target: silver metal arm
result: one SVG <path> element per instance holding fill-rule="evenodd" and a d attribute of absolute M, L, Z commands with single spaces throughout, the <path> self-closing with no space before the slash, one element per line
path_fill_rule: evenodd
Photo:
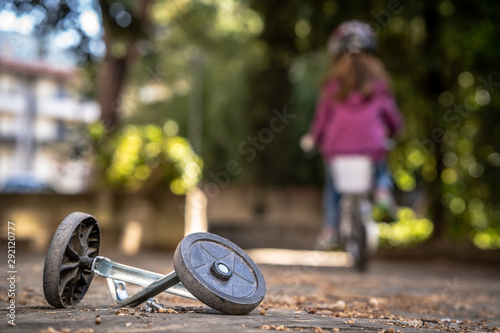
<path fill-rule="evenodd" d="M 121 306 L 129 305 L 130 306 L 136 306 L 149 298 L 161 292 L 165 292 L 190 299 L 197 300 L 182 284 L 174 271 L 166 275 L 156 273 L 126 265 L 116 263 L 105 257 L 98 256 L 93 261 L 91 271 L 97 275 L 107 279 L 111 295 L 115 303 Z M 138 285 L 145 288 L 133 296 L 128 297 L 125 286 L 125 282 Z"/>

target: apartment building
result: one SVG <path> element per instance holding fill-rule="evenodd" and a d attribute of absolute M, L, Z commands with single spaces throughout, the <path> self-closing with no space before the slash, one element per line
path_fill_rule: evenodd
<path fill-rule="evenodd" d="M 32 37 L 10 33 L 2 33 L 0 37 L 0 192 L 36 192 L 53 191 L 63 193 L 79 193 L 86 189 L 91 168 L 92 155 L 85 134 L 86 125 L 99 119 L 100 113 L 98 105 L 95 101 L 84 101 L 79 93 L 78 88 L 81 82 L 79 69 L 75 65 L 74 57 L 69 51 L 40 44 L 39 40 Z M 41 46 L 45 49 L 40 51 Z"/>

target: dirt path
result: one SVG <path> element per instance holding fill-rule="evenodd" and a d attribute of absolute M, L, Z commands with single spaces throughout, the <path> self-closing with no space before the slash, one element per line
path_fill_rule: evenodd
<path fill-rule="evenodd" d="M 390 261 L 374 261 L 368 274 L 359 274 L 348 268 L 322 268 L 303 266 L 282 266 L 260 265 L 266 279 L 268 292 L 264 301 L 254 312 L 244 316 L 222 315 L 198 302 L 162 294 L 156 297 L 157 301 L 172 309 L 171 313 L 146 313 L 140 309 L 122 309 L 113 305 L 104 279 L 96 277 L 83 301 L 74 309 L 55 309 L 47 305 L 43 297 L 42 278 L 44 254 L 20 255 L 17 259 L 15 328 L 8 326 L 8 293 L 9 285 L 4 278 L 0 286 L 1 319 L 0 332 L 125 332 L 161 331 L 182 332 L 263 332 L 267 330 L 317 332 L 356 331 L 364 330 L 376 332 L 467 331 L 500 332 L 500 268 L 496 267 L 463 265 L 441 261 L 410 263 Z M 172 270 L 172 253 L 152 253 L 126 257 L 105 253 L 109 258 L 115 261 L 165 274 Z"/>

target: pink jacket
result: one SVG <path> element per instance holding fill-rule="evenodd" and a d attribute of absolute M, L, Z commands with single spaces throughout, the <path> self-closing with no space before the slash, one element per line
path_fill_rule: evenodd
<path fill-rule="evenodd" d="M 332 99 L 339 87 L 338 82 L 332 81 L 323 90 L 316 111 L 311 130 L 315 142 L 325 159 L 330 159 L 334 156 L 340 154 L 364 153 L 370 155 L 376 161 L 382 160 L 386 154 L 385 146 L 387 137 L 391 136 L 402 126 L 402 117 L 392 95 L 385 84 L 381 82 L 376 83 L 374 95 L 369 100 L 365 100 L 359 92 L 351 93 L 343 102 L 337 102 Z"/>

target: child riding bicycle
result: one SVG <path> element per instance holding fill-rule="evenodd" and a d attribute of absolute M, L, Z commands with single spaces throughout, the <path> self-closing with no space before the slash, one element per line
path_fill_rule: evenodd
<path fill-rule="evenodd" d="M 370 156 L 375 166 L 375 187 L 377 200 L 385 201 L 388 206 L 392 205 L 390 192 L 392 181 L 387 171 L 386 158 L 387 151 L 386 144 L 388 138 L 395 134 L 402 124 L 402 119 L 390 87 L 390 79 L 382 63 L 374 54 L 376 47 L 376 37 L 372 28 L 367 24 L 355 20 L 345 22 L 333 31 L 328 42 L 328 50 L 332 60 L 331 66 L 322 86 L 321 92 L 310 131 L 301 139 L 301 145 L 304 150 L 310 150 L 317 145 L 326 164 L 338 155 L 361 154 Z M 336 245 L 339 241 L 339 224 L 340 214 L 339 203 L 341 194 L 336 190 L 330 167 L 326 167 L 325 184 L 323 198 L 324 221 L 322 230 L 317 240 L 317 249 L 326 249 Z"/>

